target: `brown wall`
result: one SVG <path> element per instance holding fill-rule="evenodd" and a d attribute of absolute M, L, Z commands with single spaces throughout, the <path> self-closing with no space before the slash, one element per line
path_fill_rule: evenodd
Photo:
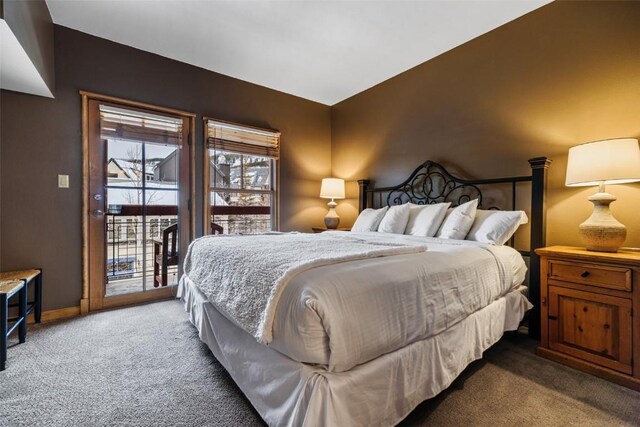
<path fill-rule="evenodd" d="M 1 91 L 1 202 L 0 206 L 1 250 L 0 268 L 4 270 L 32 266 L 43 266 L 46 275 L 44 309 L 77 306 L 81 297 L 81 106 L 79 89 L 180 109 L 197 113 L 196 156 L 201 159 L 203 146 L 202 115 L 257 126 L 274 128 L 282 131 L 281 173 L 281 229 L 286 230 L 307 230 L 322 223 L 326 205 L 318 196 L 321 178 L 330 175 L 330 108 L 322 105 L 98 38 L 62 27 L 55 26 L 56 99 L 50 99 L 7 91 Z M 57 174 L 70 174 L 70 189 L 57 189 Z M 196 166 L 198 183 L 202 176 L 201 160 Z M 201 207 L 196 205 L 196 212 L 201 213 Z"/>
<path fill-rule="evenodd" d="M 555 160 L 550 170 L 547 242 L 551 244 L 579 244 L 576 226 L 590 215 L 593 206 L 586 198 L 596 190 L 590 187 L 568 188 L 564 186 L 567 150 L 570 146 L 589 141 L 617 137 L 640 137 L 640 2 L 555 2 L 516 20 L 334 106 L 332 110 L 332 171 L 334 176 L 350 179 L 371 178 L 381 185 L 399 184 L 422 160 L 432 159 L 462 171 L 469 177 L 484 178 L 529 174 L 527 158 L 545 155 Z M 640 184 L 607 187 L 620 199 L 611 206 L 615 216 L 628 227 L 627 246 L 640 246 Z M 339 204 L 338 211 L 346 223 L 352 223 L 357 213 L 355 199 Z M 350 184 L 351 195 L 357 197 L 356 186 Z"/>

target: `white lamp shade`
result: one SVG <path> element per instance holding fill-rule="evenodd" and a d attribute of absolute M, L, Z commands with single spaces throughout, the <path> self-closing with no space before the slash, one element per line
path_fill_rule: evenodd
<path fill-rule="evenodd" d="M 569 151 L 566 178 L 566 186 L 592 186 L 602 184 L 620 184 L 640 181 L 640 147 L 637 139 L 629 138 L 605 140 L 587 143 L 572 147 Z"/>
<path fill-rule="evenodd" d="M 321 198 L 334 199 L 345 199 L 345 185 L 343 179 L 333 178 L 326 178 L 322 180 L 320 195 Z"/>

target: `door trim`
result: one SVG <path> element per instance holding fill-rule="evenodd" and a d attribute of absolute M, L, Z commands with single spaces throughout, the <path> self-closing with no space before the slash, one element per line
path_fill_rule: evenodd
<path fill-rule="evenodd" d="M 82 296 L 79 306 L 81 315 L 93 311 L 90 307 L 90 288 L 89 284 L 90 270 L 90 253 L 89 238 L 90 232 L 89 221 L 87 213 L 89 209 L 90 178 L 89 169 L 89 142 L 90 136 L 89 101 L 93 100 L 117 104 L 127 107 L 140 108 L 153 111 L 181 116 L 188 121 L 188 136 L 186 142 L 190 148 L 189 161 L 189 183 L 188 187 L 190 204 L 188 216 L 190 233 L 189 242 L 195 235 L 195 210 L 193 206 L 195 198 L 195 147 L 194 143 L 195 137 L 195 122 L 196 114 L 194 113 L 116 97 L 80 90 L 82 109 Z M 122 305 L 131 304 L 148 301 L 152 299 L 160 299 L 169 297 L 173 292 L 173 288 L 153 290 L 153 296 L 142 293 L 136 293 L 120 296 L 112 301 L 108 300 L 102 308 L 112 308 L 115 304 Z"/>

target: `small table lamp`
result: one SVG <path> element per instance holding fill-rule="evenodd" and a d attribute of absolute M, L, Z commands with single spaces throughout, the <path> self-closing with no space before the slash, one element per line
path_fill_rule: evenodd
<path fill-rule="evenodd" d="M 324 178 L 322 182 L 320 194 L 320 198 L 332 199 L 328 203 L 329 211 L 324 218 L 324 223 L 328 229 L 337 229 L 340 219 L 335 210 L 337 204 L 334 199 L 345 199 L 345 185 L 343 179 L 333 178 Z"/>
<path fill-rule="evenodd" d="M 640 147 L 637 139 L 625 138 L 592 142 L 572 147 L 569 151 L 566 178 L 566 186 L 599 186 L 598 192 L 588 198 L 594 205 L 594 210 L 591 216 L 579 226 L 579 234 L 588 251 L 616 252 L 626 239 L 626 227 L 615 219 L 609 209 L 609 204 L 616 200 L 615 196 L 605 192 L 605 184 L 620 184 L 640 181 Z"/>

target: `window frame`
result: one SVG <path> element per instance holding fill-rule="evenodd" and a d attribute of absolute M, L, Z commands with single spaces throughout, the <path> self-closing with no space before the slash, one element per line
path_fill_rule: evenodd
<path fill-rule="evenodd" d="M 203 235 L 211 235 L 211 229 L 210 225 L 211 219 L 211 193 L 217 191 L 224 191 L 232 193 L 240 191 L 254 194 L 265 193 L 271 194 L 271 227 L 272 231 L 280 231 L 280 157 L 271 160 L 273 165 L 270 171 L 271 191 L 259 190 L 248 190 L 237 188 L 228 188 L 212 187 L 210 184 L 210 166 L 211 162 L 210 149 L 208 142 L 209 137 L 208 132 L 208 122 L 212 121 L 220 123 L 227 123 L 231 125 L 251 130 L 252 129 L 260 131 L 281 134 L 276 130 L 263 128 L 220 120 L 211 117 L 203 116 L 203 200 Z M 236 153 L 242 155 L 252 155 L 245 153 Z M 255 154 L 255 156 L 260 156 L 260 154 Z"/>

